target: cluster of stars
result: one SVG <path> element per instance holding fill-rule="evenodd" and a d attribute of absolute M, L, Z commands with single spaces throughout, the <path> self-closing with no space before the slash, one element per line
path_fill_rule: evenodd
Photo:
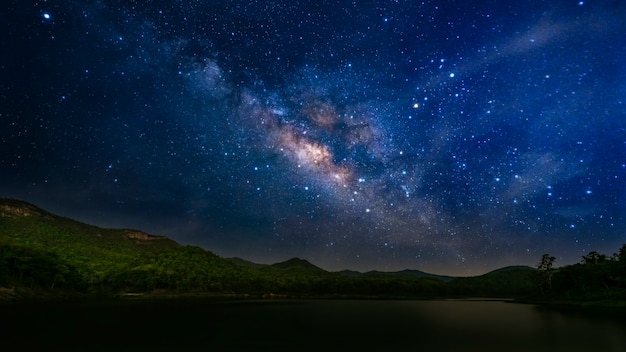
<path fill-rule="evenodd" d="M 44 200 L 53 199 L 103 213 L 123 213 L 136 220 L 153 213 L 161 220 L 143 219 L 149 230 L 197 243 L 220 253 L 268 261 L 299 255 L 332 269 L 333 263 L 364 269 L 388 269 L 477 270 L 489 265 L 532 263 L 541 252 L 567 253 L 570 259 L 587 249 L 617 248 L 624 225 L 626 110 L 623 100 L 624 23 L 619 15 L 622 4 L 606 5 L 564 1 L 539 4 L 531 9 L 519 4 L 495 5 L 489 3 L 387 2 L 374 5 L 342 0 L 304 4 L 289 1 L 240 3 L 191 2 L 177 5 L 141 5 L 134 1 L 91 4 L 72 2 L 52 7 L 46 2 L 12 10 L 20 24 L 6 29 L 9 51 L 17 57 L 3 60 L 8 83 L 0 101 L 6 128 L 0 134 L 6 147 L 0 155 L 2 191 Z"/>

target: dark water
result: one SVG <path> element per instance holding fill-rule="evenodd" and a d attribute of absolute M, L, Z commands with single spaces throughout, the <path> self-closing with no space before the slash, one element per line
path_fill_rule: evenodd
<path fill-rule="evenodd" d="M 380 301 L 358 300 L 289 300 L 239 301 L 163 300 L 153 302 L 139 301 L 14 305 L 0 305 L 0 350 L 11 351 L 5 348 L 35 348 L 48 351 L 361 351 L 554 351 L 626 351 L 626 317 L 611 313 L 593 314 L 578 312 L 561 312 L 533 306 L 493 301 Z"/>

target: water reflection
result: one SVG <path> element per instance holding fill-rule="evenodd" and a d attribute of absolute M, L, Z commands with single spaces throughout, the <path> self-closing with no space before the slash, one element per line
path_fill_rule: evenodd
<path fill-rule="evenodd" d="M 222 302 L 194 300 L 188 301 L 122 302 L 0 306 L 0 319 L 9 323 L 7 328 L 0 331 L 2 346 L 91 351 L 99 350 L 134 351 L 302 351 L 335 350 L 436 351 L 626 351 L 626 322 L 616 316 L 567 313 L 527 305 L 488 301 L 395 301 L 339 300 L 232 301 Z"/>

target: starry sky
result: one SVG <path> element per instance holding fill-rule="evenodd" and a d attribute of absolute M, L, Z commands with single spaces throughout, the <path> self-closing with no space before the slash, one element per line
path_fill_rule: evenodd
<path fill-rule="evenodd" d="M 625 1 L 486 1 L 325 0 L 317 1 L 139 1 L 131 0 L 39 1 L 7 0 L 1 9 L 0 98 L 0 196 L 26 200 L 55 213 L 99 226 L 135 228 L 210 250 L 223 257 L 238 257 L 267 264 L 300 256 L 327 270 L 399 270 L 407 268 L 452 275 L 476 275 L 507 265 L 535 265 L 544 252 L 556 256 L 556 266 L 574 263 L 592 249 L 610 255 L 626 242 L 626 15 Z"/>

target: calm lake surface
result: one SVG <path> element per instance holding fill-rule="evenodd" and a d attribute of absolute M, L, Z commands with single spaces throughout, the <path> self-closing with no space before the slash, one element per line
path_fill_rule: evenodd
<path fill-rule="evenodd" d="M 173 300 L 38 304 L 0 304 L 0 347 L 38 348 L 48 351 L 324 351 L 332 350 L 359 351 L 548 351 L 552 352 L 565 351 L 626 351 L 626 317 L 608 312 L 603 313 L 565 312 L 533 306 L 495 301 L 383 301 L 375 300 L 269 300 L 247 301 Z"/>

